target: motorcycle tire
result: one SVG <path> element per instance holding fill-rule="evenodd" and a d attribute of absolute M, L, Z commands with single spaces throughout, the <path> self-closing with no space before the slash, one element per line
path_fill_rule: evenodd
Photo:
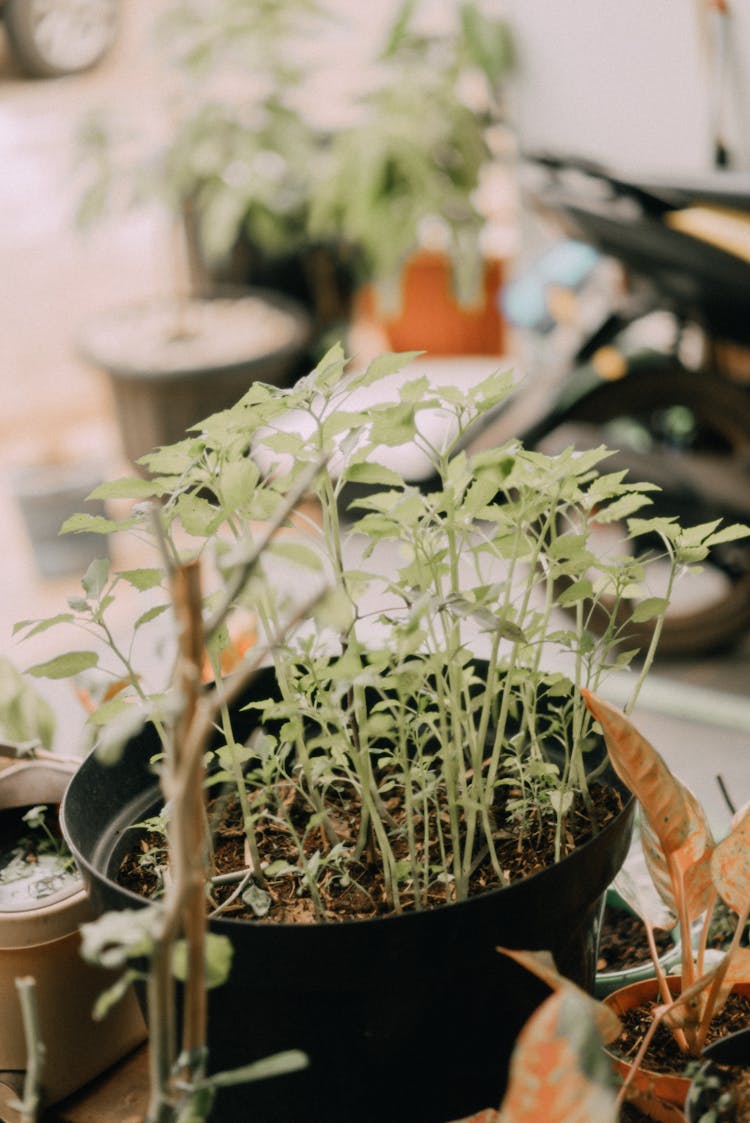
<path fill-rule="evenodd" d="M 96 65 L 113 46 L 118 32 L 120 0 L 6 0 L 1 9 L 11 50 L 14 58 L 26 75 L 41 78 L 59 77 L 85 71 Z"/>
<path fill-rule="evenodd" d="M 721 518 L 725 524 L 750 521 L 745 511 L 750 505 L 750 393 L 716 375 L 686 370 L 676 364 L 634 370 L 621 380 L 603 383 L 567 410 L 564 419 L 535 441 L 536 447 L 551 453 L 571 443 L 580 448 L 603 445 L 620 451 L 611 464 L 605 460 L 603 470 L 615 470 L 628 464 L 627 437 L 649 450 L 647 457 L 632 456 L 633 464 L 643 467 L 644 459 L 659 468 L 660 459 L 667 472 L 663 481 L 657 473 L 629 470 L 628 480 L 644 479 L 661 484 L 662 491 L 652 494 L 653 505 L 645 509 L 643 515 L 677 516 L 683 525 L 697 525 Z M 750 539 L 714 547 L 704 564 L 704 574 L 687 580 L 703 581 L 711 595 L 700 600 L 688 582 L 683 586 L 688 602 L 669 604 L 658 646 L 658 656 L 684 656 L 706 653 L 730 646 L 750 628 Z M 713 482 L 728 485 L 698 499 L 691 485 L 679 486 L 680 468 L 700 469 L 701 462 L 711 466 Z M 652 639 L 653 623 L 629 624 L 621 648 L 645 650 Z M 589 625 L 593 632 L 601 635 L 607 614 L 591 606 Z M 619 622 L 623 623 L 632 610 L 632 603 L 623 603 Z M 725 498 L 731 492 L 741 497 L 736 505 Z"/>

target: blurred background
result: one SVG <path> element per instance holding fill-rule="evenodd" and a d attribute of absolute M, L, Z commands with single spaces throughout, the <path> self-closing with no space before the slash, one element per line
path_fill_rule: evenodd
<path fill-rule="evenodd" d="M 654 6 L 647 0 L 603 5 L 596 0 L 423 0 L 362 5 L 346 0 L 268 2 L 91 0 L 90 61 L 53 11 L 76 6 L 45 0 L 36 28 L 26 17 L 36 4 L 7 0 L 0 7 L 0 477 L 0 652 L 24 666 L 44 655 L 46 636 L 19 647 L 11 634 L 15 621 L 51 615 L 76 591 L 92 545 L 83 535 L 57 542 L 54 530 L 100 480 L 131 472 L 139 454 L 178 437 L 191 422 L 238 397 L 248 377 L 293 381 L 338 337 L 359 362 L 384 349 L 425 349 L 447 378 L 509 365 L 522 371 L 554 366 L 622 281 L 600 260 L 594 287 L 557 285 L 553 322 L 517 313 L 506 292 L 561 235 L 554 222 L 528 205 L 520 153 L 554 150 L 613 165 L 636 177 L 701 177 L 722 167 L 747 204 L 750 99 L 743 59 L 750 57 L 750 9 L 706 3 Z M 662 658 L 652 705 L 664 712 L 723 712 L 722 724 L 745 746 L 750 735 L 750 643 L 743 629 L 715 649 Z M 732 379 L 746 391 L 748 355 L 739 348 Z M 449 291 L 450 308 L 436 305 Z"/>

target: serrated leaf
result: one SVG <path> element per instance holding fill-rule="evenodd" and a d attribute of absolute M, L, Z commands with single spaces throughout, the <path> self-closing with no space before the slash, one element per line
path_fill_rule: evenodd
<path fill-rule="evenodd" d="M 419 350 L 400 353 L 385 353 L 378 356 L 369 364 L 364 374 L 355 376 L 352 380 L 352 385 L 358 388 L 369 386 L 400 371 L 423 353 Z"/>
<path fill-rule="evenodd" d="M 77 533 L 85 532 L 106 535 L 129 528 L 135 525 L 136 519 L 130 519 L 120 522 L 98 515 L 79 513 L 67 518 L 60 529 L 60 534 Z"/>
<path fill-rule="evenodd" d="M 13 635 L 17 634 L 18 632 L 30 627 L 24 639 L 28 639 L 45 631 L 59 624 L 72 622 L 75 619 L 71 613 L 63 613 L 41 620 L 26 620 L 18 622 L 13 626 Z"/>
<path fill-rule="evenodd" d="M 639 623 L 653 619 L 662 615 L 666 610 L 668 606 L 668 602 L 666 598 L 654 597 L 645 599 L 637 604 L 632 611 L 630 620 L 634 623 Z"/>
<path fill-rule="evenodd" d="M 148 480 L 142 477 L 122 477 L 115 480 L 106 482 L 95 488 L 87 498 L 93 500 L 101 500 L 127 498 L 142 500 L 157 497 L 163 494 L 164 490 L 163 486 L 152 480 Z"/>
<path fill-rule="evenodd" d="M 147 610 L 137 618 L 133 626 L 134 630 L 137 630 L 152 620 L 157 618 L 172 607 L 169 602 L 164 604 L 156 605 Z"/>
<path fill-rule="evenodd" d="M 354 463 L 346 468 L 341 477 L 347 481 L 360 484 L 399 488 L 403 486 L 403 477 L 398 473 L 382 465 L 375 463 Z"/>
<path fill-rule="evenodd" d="M 569 607 L 580 601 L 588 599 L 593 596 L 593 587 L 591 581 L 584 578 L 575 581 L 561 592 L 556 599 L 560 607 Z"/>
<path fill-rule="evenodd" d="M 599 524 L 609 524 L 626 518 L 646 506 L 652 504 L 653 500 L 646 495 L 631 493 L 617 499 L 605 506 L 597 509 L 594 521 Z"/>
<path fill-rule="evenodd" d="M 711 534 L 703 543 L 708 547 L 712 547 L 719 544 L 740 540 L 750 536 L 750 527 L 739 524 L 733 524 Z"/>
<path fill-rule="evenodd" d="M 182 494 L 178 500 L 176 506 L 176 513 L 187 533 L 196 537 L 208 537 L 214 533 L 220 525 L 223 517 L 214 505 L 199 496 Z"/>
<path fill-rule="evenodd" d="M 224 504 L 229 508 L 239 510 L 249 502 L 258 483 L 259 475 L 258 468 L 252 460 L 245 458 L 239 461 L 230 461 L 222 470 L 220 478 L 219 487 Z"/>
<path fill-rule="evenodd" d="M 146 591 L 156 587 L 160 586 L 164 578 L 164 573 L 161 569 L 153 568 L 142 568 L 138 569 L 121 571 L 116 575 L 140 591 Z"/>
<path fill-rule="evenodd" d="M 27 673 L 38 678 L 61 679 L 75 676 L 98 665 L 99 657 L 95 652 L 87 651 L 75 651 L 63 654 L 52 659 L 29 668 Z"/>

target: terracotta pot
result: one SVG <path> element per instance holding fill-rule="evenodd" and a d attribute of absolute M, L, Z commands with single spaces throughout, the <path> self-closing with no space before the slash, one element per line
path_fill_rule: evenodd
<path fill-rule="evenodd" d="M 481 289 L 476 304 L 468 307 L 461 306 L 453 296 L 450 261 L 442 254 L 422 250 L 408 261 L 402 278 L 400 308 L 392 314 L 380 308 L 375 288 L 371 284 L 359 291 L 355 303 L 355 320 L 377 323 L 383 330 L 389 347 L 395 351 L 424 350 L 431 355 L 454 355 L 501 354 L 504 343 L 504 322 L 499 308 L 498 297 L 502 280 L 502 262 L 496 259 L 489 260 L 485 266 Z"/>
<path fill-rule="evenodd" d="M 662 1073 L 642 1068 L 636 1074 L 631 1084 L 632 1095 L 627 1098 L 633 1102 L 649 1117 L 662 1123 L 684 1120 L 685 1116 L 683 1111 L 691 1084 L 691 1077 Z M 631 984 L 605 997 L 603 1001 L 619 1016 L 647 1001 L 653 1000 L 657 993 L 657 984 L 654 978 Z M 611 1053 L 614 1068 L 623 1080 L 627 1077 L 632 1067 L 629 1063 Z M 667 982 L 672 995 L 678 994 L 681 986 L 681 977 L 669 976 Z M 750 984 L 736 984 L 735 992 L 750 997 Z"/>
<path fill-rule="evenodd" d="M 93 917 L 81 878 L 71 877 L 58 891 L 34 901 L 35 908 L 4 898 L 0 918 L 0 1118 L 11 1122 L 20 1116 L 8 1104 L 23 1081 L 26 1053 L 22 1018 L 15 979 L 31 975 L 35 980 L 41 1039 L 47 1051 L 41 1078 L 45 1103 L 53 1103 L 72 1093 L 124 1056 L 146 1038 L 145 1025 L 132 992 L 101 1022 L 94 1022 L 90 1013 L 97 997 L 115 979 L 113 975 L 87 965 L 80 956 L 79 925 Z M 44 754 L 46 759 L 19 759 L 0 772 L 0 811 L 40 804 L 58 805 L 79 762 Z"/>

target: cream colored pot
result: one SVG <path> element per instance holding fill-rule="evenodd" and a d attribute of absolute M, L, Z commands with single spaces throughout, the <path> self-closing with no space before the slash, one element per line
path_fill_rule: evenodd
<path fill-rule="evenodd" d="M 15 980 L 29 975 L 35 979 L 41 1035 L 46 1051 L 41 1079 L 44 1102 L 50 1104 L 67 1097 L 134 1049 L 146 1036 L 144 1022 L 132 992 L 99 1023 L 90 1015 L 97 996 L 114 980 L 109 973 L 86 964 L 80 956 L 79 926 L 91 918 L 86 893 L 77 875 L 45 884 L 35 900 L 13 899 L 13 889 L 0 895 L 0 1120 L 13 1123 L 21 1117 L 13 1102 L 22 1084 L 26 1065 L 26 1048 L 21 1010 Z M 41 752 L 31 759 L 0 762 L 0 812 L 39 804 L 58 805 L 79 761 Z"/>

